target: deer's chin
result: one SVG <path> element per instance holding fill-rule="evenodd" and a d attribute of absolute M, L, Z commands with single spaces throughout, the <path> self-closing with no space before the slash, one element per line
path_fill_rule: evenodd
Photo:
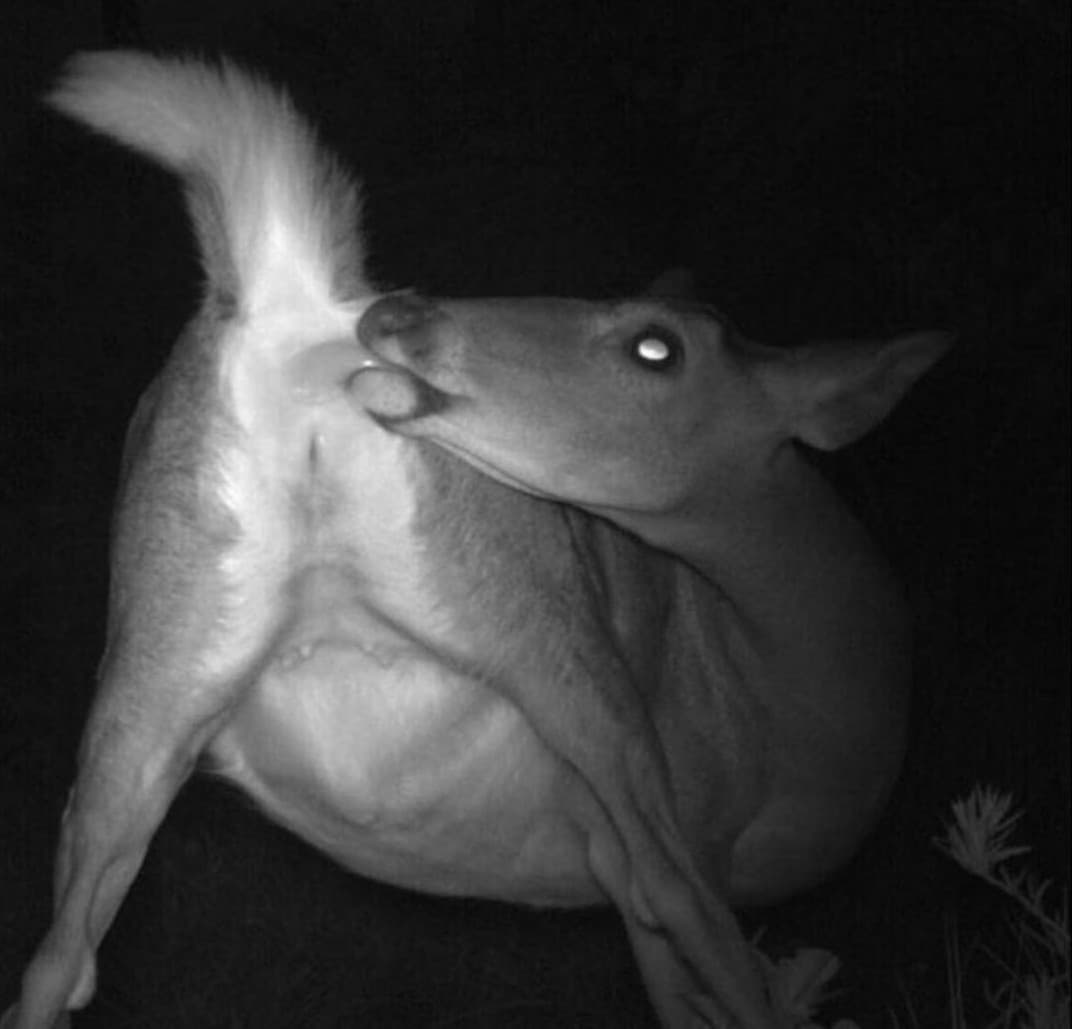
<path fill-rule="evenodd" d="M 413 425 L 414 431 L 407 434 L 418 436 L 428 443 L 456 458 L 483 475 L 511 489 L 542 499 L 558 501 L 562 499 L 536 480 L 525 475 L 524 471 L 513 468 L 511 462 L 497 460 L 494 456 L 487 456 L 476 448 L 454 439 L 444 433 L 437 432 L 431 425 Z"/>

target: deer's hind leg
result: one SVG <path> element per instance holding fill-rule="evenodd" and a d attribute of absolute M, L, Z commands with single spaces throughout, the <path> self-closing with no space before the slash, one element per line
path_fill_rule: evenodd
<path fill-rule="evenodd" d="M 232 708 L 268 656 L 282 607 L 279 579 L 263 567 L 256 583 L 240 587 L 231 562 L 237 544 L 199 530 L 163 504 L 169 490 L 157 481 L 130 490 L 119 523 L 114 563 L 109 645 L 102 667 L 99 688 L 80 747 L 77 777 L 62 819 L 56 867 L 53 922 L 24 975 L 20 1001 L 3 1019 L 3 1029 L 46 1029 L 63 1024 L 64 1012 L 87 1005 L 95 990 L 96 952 L 142 862 L 152 836 L 204 748 L 225 723 Z M 153 498 L 142 506 L 137 498 L 148 495 Z"/>

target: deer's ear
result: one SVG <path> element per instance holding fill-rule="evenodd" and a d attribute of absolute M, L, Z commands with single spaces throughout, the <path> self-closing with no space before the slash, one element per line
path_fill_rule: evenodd
<path fill-rule="evenodd" d="M 681 267 L 673 267 L 662 272 L 645 288 L 642 295 L 648 297 L 660 299 L 691 300 L 696 298 L 696 285 L 694 273 L 689 269 Z"/>
<path fill-rule="evenodd" d="M 817 449 L 835 450 L 854 442 L 876 427 L 897 405 L 913 385 L 945 354 L 953 342 L 949 334 L 937 332 L 919 332 L 880 342 L 837 342 L 809 344 L 784 353 L 783 359 L 767 364 L 763 376 L 765 388 L 776 404 L 789 435 Z"/>

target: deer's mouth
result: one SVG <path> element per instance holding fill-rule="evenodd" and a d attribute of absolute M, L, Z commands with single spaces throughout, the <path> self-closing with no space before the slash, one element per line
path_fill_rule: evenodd
<path fill-rule="evenodd" d="M 349 394 L 375 421 L 389 428 L 441 414 L 460 399 L 435 387 L 407 368 L 385 361 L 379 360 L 361 368 L 352 375 L 348 383 Z"/>
<path fill-rule="evenodd" d="M 512 461 L 496 459 L 493 447 L 481 446 L 479 440 L 472 440 L 451 421 L 449 414 L 466 405 L 467 398 L 438 389 L 406 369 L 393 366 L 362 369 L 351 378 L 350 392 L 371 418 L 386 431 L 424 441 L 453 456 L 487 477 L 520 492 L 547 499 L 555 499 L 508 469 Z"/>

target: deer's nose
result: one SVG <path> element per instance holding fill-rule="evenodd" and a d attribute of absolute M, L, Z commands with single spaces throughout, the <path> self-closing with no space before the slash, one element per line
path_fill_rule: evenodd
<path fill-rule="evenodd" d="M 436 309 L 430 301 L 412 292 L 391 293 L 378 299 L 364 312 L 357 325 L 357 334 L 360 341 L 371 349 L 377 351 L 376 343 L 386 338 L 410 335 L 423 328 L 435 317 Z"/>

